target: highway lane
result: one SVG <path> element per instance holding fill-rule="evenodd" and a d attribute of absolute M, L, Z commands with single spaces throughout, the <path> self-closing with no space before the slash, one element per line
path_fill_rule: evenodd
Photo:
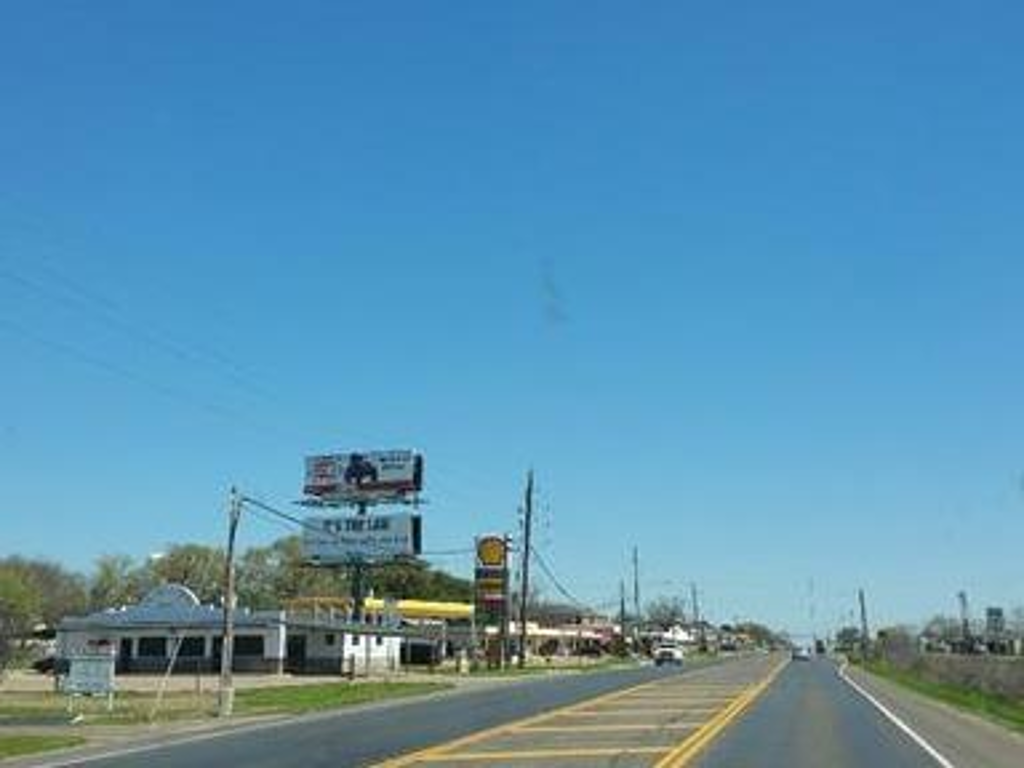
<path fill-rule="evenodd" d="M 743 766 L 784 766 L 788 768 L 863 768 L 936 768 L 939 764 L 861 696 L 839 678 L 834 664 L 824 658 L 791 663 L 762 697 L 740 720 L 722 734 L 694 764 L 700 768 L 737 768 Z"/>
<path fill-rule="evenodd" d="M 395 759 L 385 764 L 385 768 L 419 768 L 432 765 L 456 765 L 479 768 L 514 765 L 528 768 L 665 768 L 685 764 L 702 745 L 735 719 L 765 690 L 786 662 L 777 654 L 731 658 L 724 662 L 623 689 L 567 707 L 548 710 L 532 718 L 523 719 Z"/>
<path fill-rule="evenodd" d="M 650 666 L 630 669 L 528 679 L 502 683 L 487 689 L 437 695 L 421 700 L 400 701 L 311 716 L 288 719 L 269 725 L 203 735 L 192 740 L 162 745 L 142 745 L 139 750 L 112 755 L 84 755 L 21 761 L 17 765 L 61 766 L 86 765 L 101 768 L 126 768 L 144 765 L 148 768 L 193 768 L 197 766 L 244 766 L 248 768 L 279 768 L 283 766 L 300 766 L 306 768 L 371 765 L 400 754 L 605 694 L 612 691 L 676 674 Z"/>

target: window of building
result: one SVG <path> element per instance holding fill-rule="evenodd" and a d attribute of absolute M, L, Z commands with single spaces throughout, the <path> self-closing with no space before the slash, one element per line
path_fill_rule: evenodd
<path fill-rule="evenodd" d="M 138 641 L 138 657 L 166 657 L 167 653 L 167 639 L 164 637 L 141 637 Z"/>
<path fill-rule="evenodd" d="M 336 643 L 336 635 L 333 633 L 325 633 L 325 646 L 334 646 Z"/>
<path fill-rule="evenodd" d="M 352 646 L 356 646 L 360 645 L 361 636 L 357 634 L 352 635 Z"/>
<path fill-rule="evenodd" d="M 263 656 L 264 652 L 264 637 L 261 635 L 240 635 L 235 637 L 234 642 L 234 653 L 239 656 Z"/>
<path fill-rule="evenodd" d="M 178 653 L 180 657 L 185 657 L 189 658 L 202 657 L 205 655 L 205 638 L 201 636 L 189 636 L 182 639 L 181 645 Z"/>
<path fill-rule="evenodd" d="M 383 637 L 379 635 L 377 635 L 375 639 L 375 642 L 377 646 L 379 646 L 383 645 Z"/>

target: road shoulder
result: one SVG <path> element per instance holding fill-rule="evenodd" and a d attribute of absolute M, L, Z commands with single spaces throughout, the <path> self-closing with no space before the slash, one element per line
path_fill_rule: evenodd
<path fill-rule="evenodd" d="M 1010 729 L 930 698 L 853 666 L 844 669 L 848 676 L 906 723 L 955 766 L 985 766 L 989 768 L 1020 768 L 1024 759 L 1024 737 Z"/>

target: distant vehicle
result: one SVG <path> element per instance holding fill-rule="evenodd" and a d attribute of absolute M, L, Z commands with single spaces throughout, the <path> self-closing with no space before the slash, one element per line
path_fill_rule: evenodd
<path fill-rule="evenodd" d="M 47 656 L 36 660 L 31 665 L 33 670 L 41 674 L 52 674 L 55 672 L 56 664 L 56 658 L 53 656 Z"/>
<path fill-rule="evenodd" d="M 797 661 L 809 661 L 811 657 L 810 650 L 804 646 L 797 646 L 792 649 L 792 660 Z"/>
<path fill-rule="evenodd" d="M 677 645 L 665 643 L 656 647 L 653 654 L 654 661 L 656 666 L 669 665 L 681 666 L 683 663 L 683 650 Z"/>

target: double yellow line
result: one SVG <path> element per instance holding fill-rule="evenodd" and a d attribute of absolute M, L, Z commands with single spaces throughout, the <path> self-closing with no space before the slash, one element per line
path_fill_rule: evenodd
<path fill-rule="evenodd" d="M 771 684 L 788 662 L 783 660 L 773 669 L 765 679 L 749 687 L 740 695 L 655 764 L 655 768 L 681 768 L 686 765 L 711 743 L 721 732 L 742 715 L 745 711 Z"/>
<path fill-rule="evenodd" d="M 437 762 L 443 757 L 451 757 L 451 753 L 493 737 L 508 734 L 540 723 L 558 716 L 568 714 L 601 703 L 605 703 L 625 696 L 655 684 L 649 681 L 601 695 L 597 697 L 565 706 L 516 721 L 505 723 L 446 742 L 379 763 L 376 768 L 401 768 L 423 762 Z"/>
<path fill-rule="evenodd" d="M 616 700 L 657 685 L 659 681 L 649 681 L 509 723 L 505 723 L 446 742 L 393 758 L 378 764 L 377 768 L 404 768 L 418 763 L 451 762 L 466 760 L 492 760 L 505 753 L 466 754 L 458 755 L 454 753 L 493 737 L 523 731 L 556 717 L 591 708 L 595 705 Z M 751 705 L 771 684 L 788 662 L 784 661 L 773 668 L 766 678 L 746 689 L 686 739 L 670 751 L 656 764 L 655 768 L 680 768 L 688 763 Z M 619 754 L 622 749 L 583 749 L 579 753 L 595 757 Z M 531 757 L 539 758 L 556 756 L 552 751 L 531 753 L 516 752 L 518 758 Z M 665 748 L 634 748 L 635 753 L 663 752 Z"/>

